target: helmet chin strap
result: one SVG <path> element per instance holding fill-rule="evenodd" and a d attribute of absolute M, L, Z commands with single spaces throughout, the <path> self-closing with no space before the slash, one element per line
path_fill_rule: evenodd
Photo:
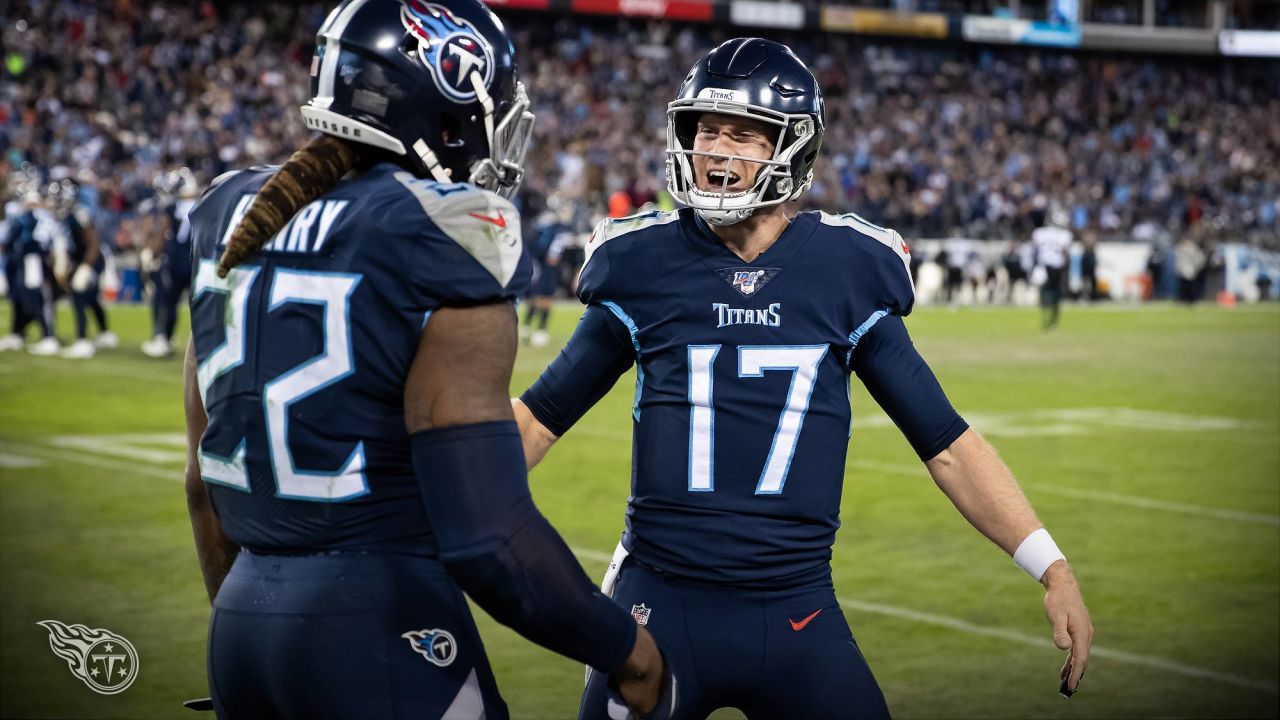
<path fill-rule="evenodd" d="M 696 213 L 705 221 L 712 225 L 721 226 L 727 226 L 736 224 L 745 220 L 752 215 L 754 208 L 745 208 L 725 210 L 717 210 L 711 209 L 695 208 Z"/>
<path fill-rule="evenodd" d="M 413 149 L 418 155 L 421 160 L 431 173 L 433 177 L 437 182 L 448 183 L 452 181 L 451 174 L 451 170 L 443 167 L 436 156 L 423 139 L 419 138 L 413 145 Z"/>
<path fill-rule="evenodd" d="M 705 192 L 696 188 L 690 188 L 688 195 L 690 199 L 697 198 L 704 201 L 714 202 L 721 207 L 705 207 L 705 202 L 701 204 L 689 203 L 701 218 L 710 224 L 718 226 L 728 226 L 742 222 L 751 216 L 755 207 L 725 207 L 725 200 L 730 199 L 721 194 Z M 746 200 L 751 195 L 751 191 L 733 194 L 732 200 Z"/>

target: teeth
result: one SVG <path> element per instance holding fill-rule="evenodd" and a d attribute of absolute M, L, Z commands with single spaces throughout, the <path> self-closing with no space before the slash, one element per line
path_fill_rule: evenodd
<path fill-rule="evenodd" d="M 725 180 L 726 172 L 722 171 L 708 171 L 708 179 L 715 183 L 721 183 Z M 731 172 L 727 173 L 730 185 L 735 184 L 740 179 L 738 175 Z"/>

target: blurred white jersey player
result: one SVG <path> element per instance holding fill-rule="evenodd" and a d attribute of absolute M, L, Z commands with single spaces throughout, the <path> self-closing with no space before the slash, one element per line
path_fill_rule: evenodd
<path fill-rule="evenodd" d="M 1040 300 L 1044 330 L 1055 328 L 1059 322 L 1060 306 L 1065 280 L 1065 272 L 1073 237 L 1067 226 L 1068 220 L 1065 212 L 1058 210 L 1050 214 L 1046 225 L 1032 231 L 1031 240 L 1035 252 L 1036 266 L 1032 274 L 1032 283 L 1040 285 Z"/>

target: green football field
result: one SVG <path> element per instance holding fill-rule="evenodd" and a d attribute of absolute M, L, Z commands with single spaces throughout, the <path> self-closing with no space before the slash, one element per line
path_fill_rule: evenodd
<path fill-rule="evenodd" d="M 1062 654 L 1052 647 L 1038 587 L 955 513 L 901 437 L 856 382 L 853 395 L 855 421 L 834 564 L 836 589 L 855 633 L 897 717 L 1276 717 L 1280 708 L 1280 308 L 1067 307 L 1062 329 L 1042 334 L 1034 309 L 920 309 L 907 325 L 959 410 L 997 446 L 1074 566 L 1096 624 L 1096 648 L 1081 693 L 1066 702 L 1055 693 Z M 87 362 L 0 353 L 0 714 L 4 717 L 91 718 L 207 717 L 180 708 L 181 699 L 207 695 L 204 652 L 208 608 L 194 556 L 181 481 L 183 456 L 180 360 L 150 361 L 136 349 L 149 330 L 144 309 L 118 306 L 110 314 L 124 345 Z M 629 476 L 631 380 L 624 378 L 531 475 L 535 498 L 593 575 L 599 577 L 621 529 Z M 530 645 L 480 614 L 481 629 L 510 709 L 516 718 L 572 718 L 582 682 L 582 667 Z M 73 677 L 37 622 L 48 619 L 109 629 L 131 640 L 141 657 L 137 682 L 118 696 L 98 696 Z M 526 387 L 567 337 L 579 312 L 565 305 L 554 313 L 552 349 L 522 350 L 512 391 Z M 65 307 L 60 327 L 72 327 Z"/>

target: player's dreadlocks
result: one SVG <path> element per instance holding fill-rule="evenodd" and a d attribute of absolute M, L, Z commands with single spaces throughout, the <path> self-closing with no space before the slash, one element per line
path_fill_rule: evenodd
<path fill-rule="evenodd" d="M 331 188 L 361 161 L 362 148 L 327 134 L 321 134 L 293 154 L 265 184 L 257 194 L 249 208 L 234 230 L 221 257 L 217 271 L 219 277 L 225 278 L 231 269 L 255 255 L 300 209 Z"/>

